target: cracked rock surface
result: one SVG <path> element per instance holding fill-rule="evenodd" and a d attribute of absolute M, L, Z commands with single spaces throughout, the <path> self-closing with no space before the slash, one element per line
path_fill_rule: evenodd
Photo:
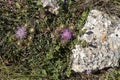
<path fill-rule="evenodd" d="M 80 37 L 79 35 L 78 40 L 84 40 L 90 44 L 89 46 L 84 48 L 77 44 L 76 44 L 74 49 L 72 49 L 72 53 L 73 53 L 71 57 L 72 66 L 72 70 L 74 70 L 76 72 L 80 72 L 97 70 L 100 69 L 98 70 L 108 67 L 117 67 L 119 66 L 120 54 L 120 19 L 118 17 L 114 16 L 110 16 L 107 14 L 103 12 L 96 10 L 91 10 L 91 11 L 88 16 L 87 20 L 83 28 L 87 30 L 85 34 L 84 35 Z"/>
<path fill-rule="evenodd" d="M 43 6 L 43 7 L 47 7 L 49 12 L 50 12 L 57 15 L 58 13 L 59 6 L 58 5 L 56 0 L 41 0 L 41 2 Z"/>

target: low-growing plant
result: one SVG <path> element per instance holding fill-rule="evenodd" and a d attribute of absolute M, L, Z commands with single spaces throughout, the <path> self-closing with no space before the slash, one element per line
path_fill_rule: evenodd
<path fill-rule="evenodd" d="M 70 64 L 71 47 L 74 46 L 74 41 L 76 40 L 77 34 L 83 32 L 79 29 L 81 29 L 83 24 L 84 24 L 86 18 L 89 11 L 87 8 L 82 14 L 82 11 L 79 12 L 78 8 L 77 3 L 71 0 L 67 1 L 69 2 L 64 4 L 67 4 L 65 5 L 60 1 L 59 0 L 59 4 L 61 7 L 58 15 L 51 14 L 50 12 L 46 12 L 41 3 L 40 0 L 35 0 L 37 1 L 31 0 L 17 0 L 19 1 L 12 0 L 8 0 L 6 1 L 2 0 L 0 3 L 1 7 L 0 12 L 0 41 L 0 70 L 0 78 L 3 79 L 32 79 L 64 79 L 70 76 L 71 73 Z M 79 16 L 76 16 L 75 12 L 78 12 L 77 15 Z M 57 33 L 54 31 L 59 30 Z M 60 26 L 65 25 L 62 27 Z"/>

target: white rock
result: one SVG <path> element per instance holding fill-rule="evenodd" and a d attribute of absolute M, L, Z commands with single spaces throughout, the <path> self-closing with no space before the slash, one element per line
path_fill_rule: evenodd
<path fill-rule="evenodd" d="M 81 37 L 78 37 L 78 40 L 84 40 L 90 43 L 91 43 L 91 45 L 87 47 L 83 48 L 81 47 L 77 44 L 75 45 L 75 49 L 72 50 L 73 55 L 72 56 L 71 62 L 73 62 L 72 65 L 72 70 L 74 70 L 76 72 L 82 72 L 87 70 L 91 70 L 102 69 L 108 67 L 114 67 L 119 66 L 119 62 L 118 62 L 120 58 L 120 19 L 118 17 L 114 16 L 109 17 L 108 14 L 105 13 L 97 10 L 92 10 L 89 14 L 86 22 L 83 28 L 83 29 L 87 29 L 86 33 Z"/>
<path fill-rule="evenodd" d="M 52 13 L 57 15 L 58 13 L 59 6 L 58 5 L 56 0 L 41 0 L 41 2 L 43 6 L 44 7 L 48 7 L 48 11 Z"/>

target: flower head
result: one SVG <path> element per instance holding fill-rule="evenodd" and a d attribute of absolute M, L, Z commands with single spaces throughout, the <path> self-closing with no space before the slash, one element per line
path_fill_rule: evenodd
<path fill-rule="evenodd" d="M 13 1 L 12 0 L 8 0 L 8 4 L 11 5 L 13 4 Z"/>
<path fill-rule="evenodd" d="M 20 39 L 21 39 L 25 38 L 27 34 L 26 29 L 25 27 L 19 27 L 16 32 L 16 37 Z"/>
<path fill-rule="evenodd" d="M 72 32 L 68 29 L 63 29 L 62 31 L 61 38 L 65 40 L 70 40 L 72 37 Z"/>

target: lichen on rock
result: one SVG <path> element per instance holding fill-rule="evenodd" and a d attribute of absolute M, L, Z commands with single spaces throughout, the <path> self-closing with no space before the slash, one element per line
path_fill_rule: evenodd
<path fill-rule="evenodd" d="M 78 40 L 84 40 L 91 44 L 88 45 L 90 46 L 83 48 L 79 46 L 81 45 L 76 44 L 75 47 L 75 49 L 72 49 L 72 53 L 73 53 L 71 57 L 72 66 L 72 70 L 74 70 L 76 72 L 83 72 L 89 70 L 93 71 L 94 70 L 102 69 L 108 67 L 117 67 L 119 66 L 120 54 L 120 20 L 119 18 L 115 16 L 110 16 L 109 18 L 109 15 L 103 12 L 96 10 L 91 10 L 91 11 L 88 16 L 87 20 L 83 28 L 87 30 L 85 34 L 83 36 L 79 37 L 78 36 Z"/>

